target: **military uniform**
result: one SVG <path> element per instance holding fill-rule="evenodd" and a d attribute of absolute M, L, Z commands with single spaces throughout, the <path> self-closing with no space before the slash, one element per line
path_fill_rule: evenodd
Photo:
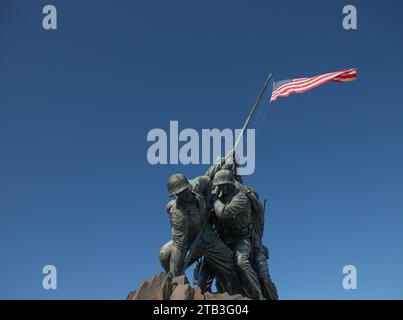
<path fill-rule="evenodd" d="M 270 276 L 268 264 L 269 254 L 267 247 L 263 245 L 262 241 L 264 228 L 264 209 L 259 201 L 257 193 L 252 189 L 236 181 L 235 185 L 247 195 L 251 203 L 252 213 L 252 226 L 251 241 L 253 250 L 252 259 L 253 266 L 258 276 L 261 285 L 262 293 L 267 300 L 277 300 L 278 298 L 277 290 L 275 285 L 272 281 Z"/>
<path fill-rule="evenodd" d="M 251 217 L 252 211 L 250 202 L 248 196 L 236 187 L 231 172 L 227 170 L 221 170 L 215 176 L 214 181 L 214 185 L 226 184 L 227 183 L 233 184 L 233 189 L 232 193 L 217 199 L 214 203 L 215 214 L 218 219 L 217 227 L 219 231 L 220 236 L 235 255 L 237 265 L 239 269 L 245 286 L 251 298 L 256 299 L 264 299 L 262 294 L 258 277 L 254 269 L 251 261 L 252 249 L 251 236 L 252 238 L 252 222 Z M 215 182 L 225 175 L 231 175 L 232 181 Z"/>
<path fill-rule="evenodd" d="M 180 275 L 184 263 L 185 257 L 192 243 L 204 225 L 203 229 L 195 250 L 186 268 L 198 258 L 204 256 L 212 269 L 225 280 L 230 292 L 232 286 L 234 274 L 234 259 L 231 251 L 218 236 L 214 229 L 209 223 L 205 223 L 208 216 L 207 204 L 203 194 L 210 185 L 210 179 L 206 176 L 202 176 L 190 181 L 189 187 L 194 196 L 192 201 L 184 201 L 178 198 L 169 202 L 167 206 L 172 232 L 172 240 L 165 244 L 160 251 L 160 260 L 162 265 L 166 271 L 170 271 L 174 277 Z"/>
<path fill-rule="evenodd" d="M 264 225 L 264 208 L 259 202 L 257 193 L 252 189 L 243 185 L 241 176 L 235 175 L 235 180 L 234 182 L 236 187 L 247 195 L 251 203 L 252 215 L 252 222 L 251 235 L 250 239 L 252 247 L 251 263 L 258 277 L 262 293 L 266 299 L 273 300 L 277 300 L 278 298 L 277 290 L 275 285 L 272 281 L 270 276 L 268 264 L 269 254 L 267 247 L 263 245 L 262 241 Z M 237 164 L 234 158 L 223 159 L 210 167 L 205 174 L 206 175 L 213 179 L 216 173 L 222 170 L 229 170 L 232 172 L 236 171 Z"/>

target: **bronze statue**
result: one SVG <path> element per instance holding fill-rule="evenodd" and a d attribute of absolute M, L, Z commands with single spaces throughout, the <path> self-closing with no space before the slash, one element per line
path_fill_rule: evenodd
<path fill-rule="evenodd" d="M 229 160 L 223 159 L 208 169 L 205 175 L 196 178 L 190 181 L 182 174 L 176 174 L 170 177 L 168 183 L 168 194 L 177 198 L 168 203 L 167 208 L 172 230 L 172 240 L 166 243 L 160 250 L 160 262 L 171 278 L 183 274 L 186 269 L 195 262 L 194 279 L 203 292 L 212 290 L 211 285 L 215 278 L 218 293 L 227 291 L 231 294 L 239 293 L 253 299 L 278 300 L 277 290 L 270 277 L 267 261 L 268 257 L 268 250 L 262 243 L 264 219 L 264 208 L 259 201 L 257 193 L 252 189 L 243 185 L 241 177 L 236 174 L 237 164 L 234 158 Z"/>
<path fill-rule="evenodd" d="M 187 178 L 181 174 L 174 174 L 169 178 L 168 185 L 168 191 L 171 196 L 176 196 L 176 199 L 169 202 L 167 206 L 172 232 L 172 240 L 165 244 L 160 251 L 160 260 L 163 267 L 169 274 L 172 278 L 183 274 L 186 268 L 192 264 L 200 257 L 204 256 L 206 260 L 219 279 L 222 286 L 226 288 L 231 294 L 234 290 L 234 265 L 232 253 L 215 231 L 212 226 L 208 221 L 209 216 L 206 199 L 203 194 L 210 185 L 210 179 L 206 176 L 197 177 L 189 182 Z"/>

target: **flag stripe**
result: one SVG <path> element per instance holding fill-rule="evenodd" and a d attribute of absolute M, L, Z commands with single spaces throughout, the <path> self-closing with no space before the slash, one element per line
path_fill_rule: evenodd
<path fill-rule="evenodd" d="M 331 81 L 338 82 L 351 82 L 355 80 L 355 78 L 350 78 L 352 79 L 341 79 L 333 80 Z"/>
<path fill-rule="evenodd" d="M 291 95 L 291 94 L 295 92 L 296 93 L 303 93 L 310 90 L 323 84 L 320 82 L 310 87 L 297 90 L 293 91 L 292 90 L 287 92 L 280 95 L 280 97 L 287 97 Z M 276 101 L 279 96 L 277 96 L 272 100 L 275 101 Z M 325 81 L 324 83 L 327 82 L 329 81 Z"/>
<path fill-rule="evenodd" d="M 317 82 L 318 83 L 323 84 L 331 80 L 336 75 L 332 74 L 328 74 L 324 75 L 312 78 L 312 80 L 302 85 L 288 86 L 286 88 L 282 88 L 275 93 L 274 96 L 276 97 L 279 95 L 287 94 L 289 90 L 290 91 L 299 92 L 299 89 L 312 88 L 316 87 Z"/>
<path fill-rule="evenodd" d="M 313 81 L 319 77 L 317 75 L 317 77 L 302 79 L 304 80 L 292 80 L 292 81 L 277 88 L 273 93 L 274 94 L 275 94 L 281 90 L 287 88 L 291 86 L 291 87 L 296 85 L 305 84 L 310 82 Z"/>
<path fill-rule="evenodd" d="M 307 78 L 309 79 L 303 83 L 306 85 L 309 85 L 314 82 L 321 79 L 331 77 L 335 78 L 341 75 L 342 73 L 342 71 L 339 72 L 329 73 L 317 76 L 311 78 Z M 292 81 L 290 86 L 289 84 L 288 84 L 279 88 L 278 88 L 276 93 L 278 93 L 284 89 L 286 89 L 290 87 L 295 87 L 292 85 L 293 83 Z M 299 86 L 303 84 L 298 83 L 297 85 Z"/>
<path fill-rule="evenodd" d="M 329 76 L 329 74 L 325 74 L 325 75 L 318 76 L 310 78 L 301 83 L 296 83 L 292 82 L 283 86 L 282 86 L 279 88 L 274 92 L 272 93 L 275 95 L 287 90 L 290 88 L 296 88 L 310 85 L 310 84 L 320 80 L 328 76 Z"/>
<path fill-rule="evenodd" d="M 308 87 L 304 87 L 299 89 L 291 89 L 279 95 L 276 95 L 273 99 L 273 101 L 276 101 L 278 97 L 286 97 L 290 96 L 293 93 L 303 93 L 319 86 L 329 81 L 330 80 L 324 80 L 315 83 Z"/>
<path fill-rule="evenodd" d="M 280 97 L 287 97 L 293 93 L 302 93 L 317 87 L 326 83 L 330 81 L 341 82 L 350 82 L 356 79 L 357 75 L 356 68 L 349 69 L 325 74 L 316 76 L 309 78 L 299 78 L 291 80 L 284 80 L 285 84 L 282 85 L 279 83 L 280 86 L 272 91 L 271 101 L 276 101 Z"/>
<path fill-rule="evenodd" d="M 335 78 L 334 79 L 334 80 L 341 79 L 355 79 L 356 77 L 356 75 L 342 75 L 340 76 L 339 76 Z"/>
<path fill-rule="evenodd" d="M 316 81 L 307 86 L 300 87 L 294 88 L 290 88 L 275 95 L 274 94 L 272 99 L 275 101 L 279 97 L 287 97 L 292 93 L 302 93 L 317 87 L 318 86 L 333 80 L 328 77 Z M 337 81 L 340 82 L 344 82 L 342 81 Z"/>
<path fill-rule="evenodd" d="M 299 79 L 284 81 L 277 82 L 273 83 L 278 87 L 276 87 L 273 89 L 273 93 L 275 93 L 277 90 L 287 86 L 290 85 L 303 83 L 310 80 L 312 78 L 307 78 L 303 79 Z M 286 83 L 282 84 L 280 84 L 284 82 Z"/>
<path fill-rule="evenodd" d="M 320 79 L 325 77 L 332 76 L 337 77 L 341 75 L 344 71 L 340 71 L 338 72 L 329 73 L 322 75 L 317 76 L 310 78 L 305 78 L 304 84 L 308 85 L 313 82 Z M 289 83 L 287 83 L 287 84 L 276 89 L 276 91 L 272 93 L 275 94 L 276 94 L 281 90 L 285 89 L 289 87 L 294 87 L 294 80 L 293 80 Z M 299 85 L 302 84 L 304 83 L 295 83 Z"/>

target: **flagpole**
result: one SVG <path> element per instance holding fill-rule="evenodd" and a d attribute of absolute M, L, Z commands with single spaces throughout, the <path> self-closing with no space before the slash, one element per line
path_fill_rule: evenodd
<path fill-rule="evenodd" d="M 261 100 L 268 85 L 272 77 L 272 73 L 270 73 L 266 79 L 262 88 L 254 103 L 250 112 L 248 116 L 234 145 L 234 148 L 226 155 L 225 160 L 229 157 L 231 153 L 235 153 L 235 151 L 241 140 L 245 131 L 247 128 L 256 110 L 258 105 Z"/>

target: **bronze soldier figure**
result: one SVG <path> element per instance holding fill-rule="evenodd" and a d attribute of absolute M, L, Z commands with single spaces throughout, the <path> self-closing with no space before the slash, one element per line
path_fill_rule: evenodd
<path fill-rule="evenodd" d="M 235 293 L 234 284 L 234 259 L 231 251 L 219 237 L 211 225 L 207 222 L 208 216 L 207 204 L 203 193 L 209 186 L 211 182 L 208 176 L 204 176 L 198 177 L 190 181 L 182 174 L 174 174 L 169 178 L 167 187 L 170 196 L 176 196 L 176 198 L 168 203 L 167 210 L 169 217 L 172 230 L 172 240 L 165 244 L 160 251 L 160 261 L 164 269 L 174 277 L 179 275 L 199 257 L 204 256 L 209 265 L 230 293 Z M 194 252 L 188 261 L 187 265 L 184 265 L 186 256 L 193 241 L 195 241 L 199 232 L 201 233 L 196 243 Z"/>
<path fill-rule="evenodd" d="M 217 197 L 214 203 L 214 210 L 219 222 L 217 226 L 219 231 L 220 236 L 232 251 L 236 259 L 236 264 L 240 271 L 244 285 L 249 295 L 253 299 L 264 300 L 257 274 L 253 267 L 251 262 L 252 250 L 252 245 L 251 241 L 252 237 L 252 211 L 250 201 L 246 194 L 235 186 L 235 180 L 231 171 L 224 169 L 217 172 L 214 177 L 213 186 L 217 188 L 216 192 Z"/>
<path fill-rule="evenodd" d="M 214 179 L 216 173 L 222 170 L 229 170 L 234 174 L 235 186 L 247 195 L 250 201 L 252 213 L 251 218 L 252 223 L 251 234 L 252 253 L 251 258 L 252 265 L 256 272 L 257 273 L 263 296 L 268 300 L 277 300 L 278 298 L 277 290 L 275 285 L 272 281 L 270 276 L 268 264 L 269 254 L 267 247 L 263 245 L 262 241 L 263 235 L 265 214 L 264 209 L 259 200 L 258 194 L 253 189 L 242 184 L 242 177 L 236 174 L 237 172 L 237 167 L 238 163 L 234 157 L 230 158 L 222 159 L 207 170 L 205 174 L 211 178 L 209 179 Z"/>

